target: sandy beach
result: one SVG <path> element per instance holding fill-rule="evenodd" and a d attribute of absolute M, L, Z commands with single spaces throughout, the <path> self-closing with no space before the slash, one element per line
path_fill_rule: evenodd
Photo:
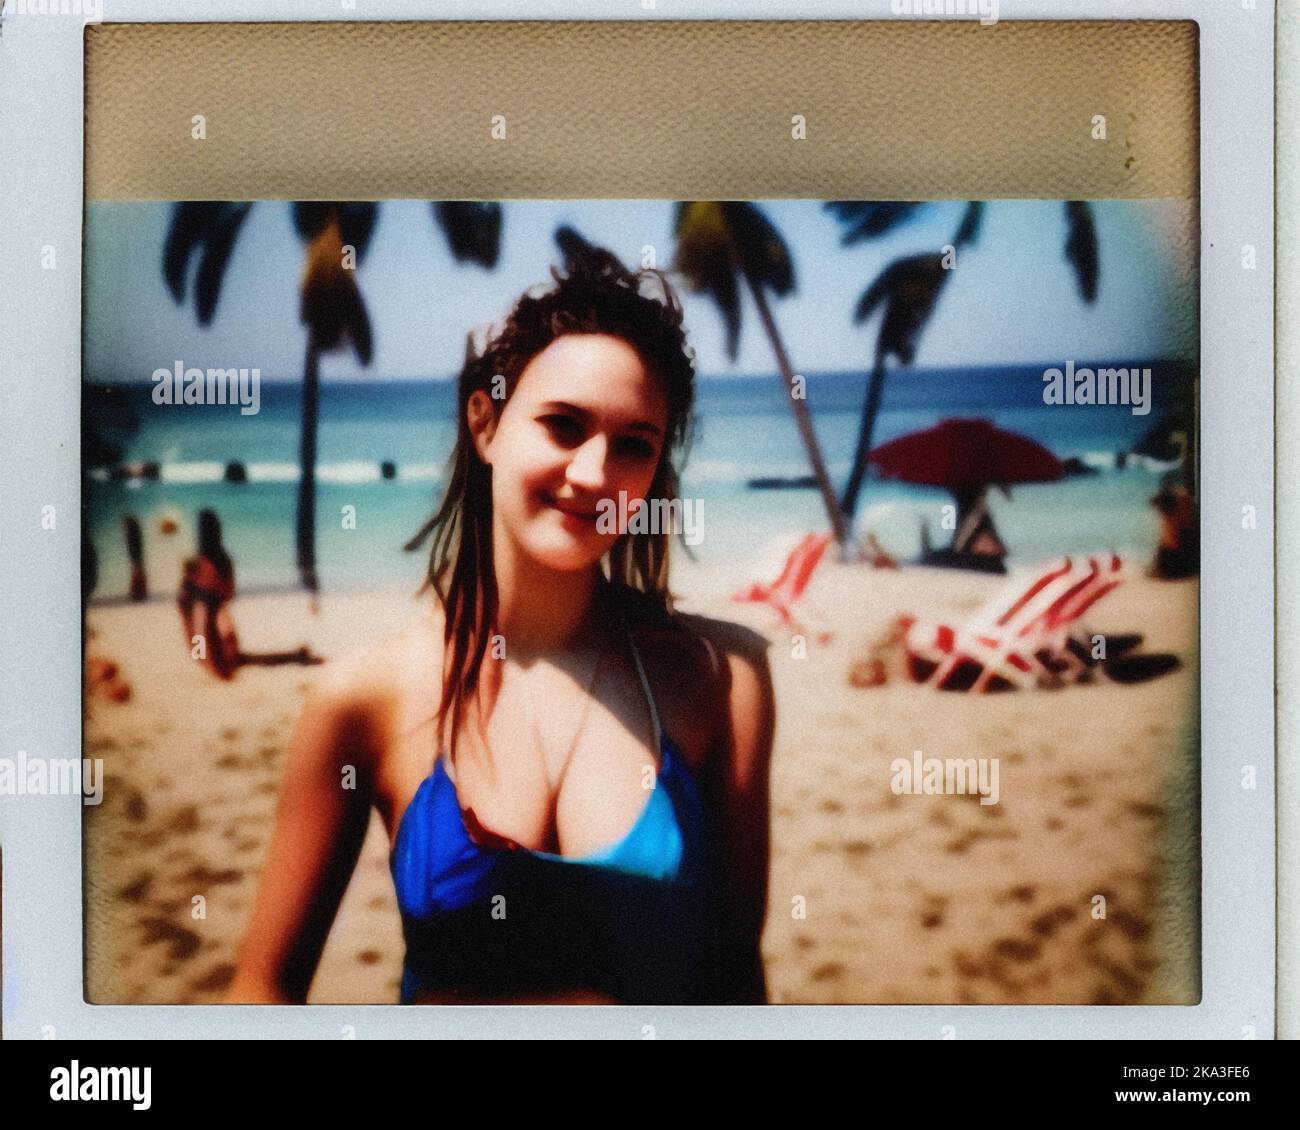
<path fill-rule="evenodd" d="M 1180 669 L 1136 686 L 1116 684 L 1099 674 L 1087 685 L 976 696 L 909 684 L 893 667 L 885 686 L 850 686 L 848 670 L 896 616 L 908 612 L 960 621 L 996 590 L 1001 578 L 924 569 L 877 570 L 826 562 L 815 575 L 804 605 L 836 632 L 829 644 L 796 648 L 762 608 L 732 605 L 726 597 L 742 580 L 737 571 L 681 563 L 673 578 L 684 609 L 749 623 L 767 634 L 779 709 L 772 778 L 773 858 L 764 951 L 772 1001 L 779 1003 L 1192 1003 L 1199 999 L 1198 921 L 1196 583 L 1147 580 L 1139 574 L 1093 609 L 1086 622 L 1091 632 L 1142 632 L 1145 651 L 1178 655 Z M 284 751 L 304 695 L 322 667 L 250 667 L 224 685 L 187 656 L 174 606 L 164 602 L 89 609 L 89 653 L 115 659 L 133 690 L 128 703 L 90 702 L 84 755 L 105 760 L 105 802 L 85 809 L 86 997 L 97 1004 L 217 1002 L 228 984 L 273 824 Z M 397 998 L 403 947 L 382 828 L 376 816 L 314 981 L 311 1001 L 384 1003 Z M 241 597 L 231 606 L 244 649 L 273 651 L 305 645 L 333 657 L 405 622 L 416 610 L 409 592 L 324 594 L 320 616 L 309 615 L 306 595 Z M 978 796 L 897 796 L 890 788 L 892 760 L 923 756 L 1000 759 L 1000 802 L 981 806 Z"/>

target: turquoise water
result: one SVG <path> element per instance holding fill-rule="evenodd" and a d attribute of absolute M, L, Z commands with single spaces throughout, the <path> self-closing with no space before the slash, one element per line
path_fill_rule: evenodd
<path fill-rule="evenodd" d="M 98 599 L 125 595 L 129 578 L 121 517 L 134 513 L 144 525 L 146 565 L 155 592 L 173 593 L 181 560 L 192 551 L 193 518 L 198 509 L 211 506 L 220 514 L 242 591 L 291 587 L 295 582 L 293 535 L 300 411 L 298 385 L 263 383 L 259 414 L 241 417 L 237 408 L 153 405 L 149 385 L 114 386 L 113 397 L 136 417 L 136 428 L 125 435 L 126 459 L 161 463 L 161 482 L 94 482 L 86 513 L 99 559 Z M 449 381 L 373 381 L 323 384 L 318 459 L 318 563 L 325 589 L 420 581 L 424 557 L 400 550 L 435 506 L 454 433 L 454 387 Z M 782 385 L 776 375 L 701 379 L 697 399 L 697 432 L 682 473 L 683 495 L 702 503 L 704 540 L 691 551 L 703 561 L 751 554 L 762 544 L 791 531 L 829 528 L 815 490 L 755 491 L 745 485 L 750 477 L 806 475 L 808 468 Z M 1169 363 L 1139 362 L 1152 367 L 1156 405 L 1148 416 L 1134 416 L 1126 406 L 1050 406 L 1042 404 L 1042 366 L 891 372 L 874 441 L 880 443 L 952 416 L 981 416 L 1042 442 L 1061 457 L 1080 456 L 1108 466 L 1116 452 L 1129 450 L 1158 417 L 1178 371 Z M 1153 553 L 1157 523 L 1148 501 L 1158 486 L 1162 467 L 1130 461 L 1126 469 L 1013 489 L 1013 498 L 991 497 L 995 521 L 1016 565 L 1056 554 L 1114 549 L 1145 559 Z M 941 490 L 868 479 L 858 513 L 891 551 L 907 557 L 917 551 L 922 517 L 939 544 L 941 509 L 951 498 Z M 821 446 L 837 489 L 848 475 L 865 385 L 864 373 L 808 373 L 808 400 Z M 248 466 L 249 483 L 222 482 L 222 467 L 234 459 Z M 158 531 L 163 516 L 173 516 L 182 528 L 170 537 Z M 377 468 L 386 459 L 397 466 L 396 478 L 384 481 Z M 355 507 L 356 529 L 344 529 L 344 507 Z"/>

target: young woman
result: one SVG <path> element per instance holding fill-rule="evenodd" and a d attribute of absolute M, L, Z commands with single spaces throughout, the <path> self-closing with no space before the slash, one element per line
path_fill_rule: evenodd
<path fill-rule="evenodd" d="M 229 998 L 236 1001 L 303 1001 L 375 806 L 392 843 L 391 868 L 407 944 L 401 998 L 404 1002 L 753 1003 L 767 998 L 760 949 L 769 862 L 768 769 L 775 711 L 762 638 L 733 626 L 674 613 L 666 584 L 670 531 L 610 528 L 609 502 L 677 498 L 675 459 L 687 438 L 695 378 L 676 297 L 658 272 L 629 273 L 606 251 L 575 255 L 546 292 L 525 294 L 481 355 L 470 354 L 458 384 L 458 434 L 446 499 L 414 544 L 433 536 L 429 580 L 435 596 L 410 628 L 329 669 L 306 707 L 287 759 L 278 822 Z"/>

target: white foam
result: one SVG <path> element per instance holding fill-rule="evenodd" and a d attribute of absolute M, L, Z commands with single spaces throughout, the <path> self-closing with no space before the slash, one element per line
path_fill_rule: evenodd
<path fill-rule="evenodd" d="M 252 463 L 247 466 L 247 477 L 249 482 L 297 482 L 300 476 L 297 463 L 275 463 Z"/>
<path fill-rule="evenodd" d="M 225 473 L 225 464 L 214 461 L 175 463 L 163 464 L 160 469 L 160 481 L 167 483 L 206 483 L 223 481 Z"/>
<path fill-rule="evenodd" d="M 381 477 L 381 470 L 379 464 L 370 462 L 353 461 L 348 462 L 318 466 L 315 477 L 320 481 L 337 484 L 357 484 L 378 481 Z"/>

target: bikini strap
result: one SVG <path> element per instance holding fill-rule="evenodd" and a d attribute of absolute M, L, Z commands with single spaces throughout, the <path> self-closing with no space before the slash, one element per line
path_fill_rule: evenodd
<path fill-rule="evenodd" d="M 639 652 L 625 618 L 624 626 L 638 676 L 644 692 L 653 725 L 656 751 L 662 751 L 662 732 L 660 718 L 652 691 Z"/>

